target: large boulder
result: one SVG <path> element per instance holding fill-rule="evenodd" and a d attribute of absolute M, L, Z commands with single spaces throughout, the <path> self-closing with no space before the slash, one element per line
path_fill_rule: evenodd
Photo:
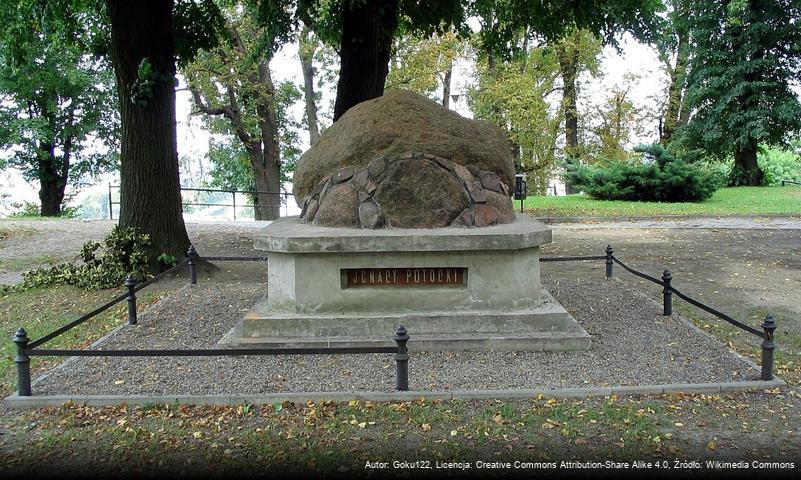
<path fill-rule="evenodd" d="M 490 122 L 467 119 L 431 100 L 409 91 L 389 91 L 384 96 L 358 104 L 349 110 L 322 135 L 317 143 L 300 158 L 293 176 L 294 194 L 298 204 L 302 204 L 325 178 L 348 167 L 353 167 L 347 173 L 364 168 L 379 156 L 411 152 L 422 152 L 448 159 L 457 165 L 474 167 L 497 175 L 500 181 L 509 186 L 514 185 L 514 168 L 510 147 L 501 129 Z"/>
<path fill-rule="evenodd" d="M 374 196 L 374 200 L 381 208 L 388 224 L 401 228 L 434 228 L 446 226 L 464 210 L 470 206 L 469 197 L 460 180 L 434 161 L 422 158 L 400 159 L 389 166 L 384 182 L 380 182 Z"/>
<path fill-rule="evenodd" d="M 465 167 L 442 157 L 420 152 L 405 152 L 400 154 L 379 155 L 361 169 L 346 166 L 322 179 L 302 203 L 301 220 L 319 226 L 374 229 L 387 227 L 406 228 L 482 227 L 516 221 L 509 195 L 511 189 L 496 173 L 479 169 L 472 165 Z"/>

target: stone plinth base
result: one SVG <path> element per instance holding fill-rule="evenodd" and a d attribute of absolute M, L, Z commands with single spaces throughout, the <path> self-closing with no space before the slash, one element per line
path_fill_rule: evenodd
<path fill-rule="evenodd" d="M 395 325 L 405 323 L 411 337 L 408 347 L 413 351 L 478 350 L 560 351 L 590 349 L 590 336 L 541 286 L 539 276 L 539 246 L 551 241 L 551 230 L 530 217 L 521 215 L 515 223 L 483 228 L 401 229 L 367 230 L 316 227 L 301 223 L 295 218 L 282 219 L 268 226 L 256 239 L 256 248 L 268 251 L 268 294 L 221 340 L 220 345 L 241 347 L 368 346 L 388 344 Z"/>

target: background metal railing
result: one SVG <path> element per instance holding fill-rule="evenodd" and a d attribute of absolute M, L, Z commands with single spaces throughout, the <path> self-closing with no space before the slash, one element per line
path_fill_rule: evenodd
<path fill-rule="evenodd" d="M 780 181 L 782 186 L 786 186 L 788 184 L 801 185 L 801 182 L 796 181 L 792 180 L 785 179 Z"/>
<path fill-rule="evenodd" d="M 231 203 L 216 203 L 202 202 L 184 201 L 182 196 L 182 208 L 198 206 L 232 208 L 232 217 L 235 222 L 237 218 L 237 208 L 253 208 L 255 213 L 256 208 L 278 208 L 280 217 L 282 214 L 281 209 L 283 208 L 283 216 L 288 215 L 288 197 L 292 194 L 286 191 L 272 192 L 255 190 L 251 191 L 207 188 L 197 188 L 181 187 L 181 192 L 225 193 L 231 195 Z M 244 195 L 268 195 L 275 196 L 279 199 L 276 204 L 254 204 L 244 201 L 237 204 L 237 194 Z M 109 219 L 114 219 L 113 211 L 115 205 L 120 205 L 121 201 L 113 201 L 113 190 L 120 190 L 121 186 L 109 184 L 108 192 L 109 214 Z"/>
<path fill-rule="evenodd" d="M 396 390 L 403 391 L 409 390 L 407 343 L 410 337 L 404 325 L 398 325 L 393 333 L 394 346 L 366 347 L 286 348 L 175 349 L 113 350 L 39 349 L 41 345 L 83 323 L 124 300 L 128 301 L 128 325 L 137 325 L 136 293 L 172 273 L 184 268 L 188 269 L 190 285 L 197 285 L 197 264 L 200 257 L 191 245 L 186 260 L 140 284 L 131 276 L 127 277 L 124 283 L 126 291 L 105 304 L 48 334 L 31 342 L 23 326 L 18 329 L 13 339 L 17 347 L 16 363 L 18 396 L 31 396 L 30 356 L 93 356 L 116 357 L 147 356 L 195 356 L 288 355 L 325 354 L 335 355 L 348 354 L 393 353 L 396 365 Z M 745 324 L 720 311 L 686 295 L 672 286 L 673 275 L 666 269 L 660 279 L 633 269 L 614 256 L 614 249 L 608 244 L 603 255 L 550 257 L 541 257 L 540 262 L 593 261 L 604 260 L 606 278 L 611 279 L 614 274 L 614 264 L 618 265 L 628 272 L 662 287 L 664 316 L 672 315 L 673 295 L 745 331 L 763 339 L 761 346 L 761 379 L 767 381 L 774 379 L 774 332 L 776 328 L 773 316 L 768 314 L 760 330 Z M 243 257 L 209 256 L 202 259 L 210 261 L 265 261 L 268 257 Z"/>

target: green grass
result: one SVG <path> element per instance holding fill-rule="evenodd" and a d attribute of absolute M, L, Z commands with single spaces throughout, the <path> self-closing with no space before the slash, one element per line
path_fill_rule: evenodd
<path fill-rule="evenodd" d="M 268 405 L 254 406 L 199 407 L 167 405 L 140 407 L 126 406 L 97 408 L 67 404 L 62 407 L 15 414 L 7 420 L 9 434 L 0 438 L 0 446 L 8 457 L 17 459 L 20 465 L 36 466 L 36 458 L 48 458 L 48 465 L 79 465 L 74 459 L 81 458 L 84 466 L 121 471 L 197 471 L 212 474 L 261 471 L 312 472 L 339 476 L 347 471 L 358 477 L 365 470 L 365 462 L 391 462 L 383 474 L 395 474 L 400 470 L 391 468 L 392 460 L 430 462 L 432 467 L 436 460 L 470 461 L 617 460 L 681 457 L 684 449 L 710 452 L 706 445 L 716 435 L 699 427 L 722 418 L 739 429 L 742 415 L 754 415 L 755 419 L 742 417 L 757 426 L 764 411 L 756 407 L 740 411 L 744 398 L 726 400 L 704 396 L 666 396 L 650 399 L 612 397 L 574 400 L 562 400 L 540 397 L 524 401 L 420 401 L 392 403 L 369 402 L 285 404 L 279 409 Z M 399 475 L 423 478 L 441 472 L 418 469 Z M 779 404 L 776 410 L 793 411 Z"/>
<path fill-rule="evenodd" d="M 36 288 L 19 292 L 15 291 L 0 295 L 0 331 L 3 335 L 0 339 L 0 396 L 4 396 L 16 389 L 14 356 L 16 346 L 10 341 L 18 327 L 24 327 L 32 340 L 48 333 L 104 303 L 120 293 L 120 289 L 97 291 L 86 291 L 72 286 L 59 285 L 47 287 Z M 126 321 L 126 303 L 122 302 L 116 306 L 45 344 L 49 348 L 83 348 Z M 61 361 L 64 357 L 33 357 L 31 367 L 35 377 L 36 373 L 51 367 Z M 152 291 L 140 296 L 137 303 L 140 311 L 148 305 L 167 295 L 168 291 Z"/>
<path fill-rule="evenodd" d="M 0 241 L 9 240 L 7 239 L 15 238 L 26 237 L 34 235 L 38 232 L 36 229 L 14 225 L 13 226 L 3 225 L 0 218 Z"/>
<path fill-rule="evenodd" d="M 583 195 L 555 196 L 539 196 L 526 198 L 525 209 L 536 216 L 650 216 L 671 215 L 718 215 L 722 216 L 739 215 L 779 214 L 788 215 L 801 215 L 801 187 L 785 186 L 780 187 L 737 187 L 720 189 L 707 201 L 695 203 L 674 203 L 595 200 Z M 519 208 L 519 202 L 514 205 Z"/>
<path fill-rule="evenodd" d="M 6 217 L 0 218 L 0 222 L 7 221 L 27 221 L 31 220 L 44 221 L 48 221 L 70 219 L 70 217 L 64 216 L 59 217 L 47 216 L 43 216 L 36 214 L 16 214 Z"/>
<path fill-rule="evenodd" d="M 56 254 L 45 254 L 39 255 L 4 259 L 0 259 L 0 273 L 21 271 L 25 272 L 40 266 L 56 264 L 65 260 Z"/>

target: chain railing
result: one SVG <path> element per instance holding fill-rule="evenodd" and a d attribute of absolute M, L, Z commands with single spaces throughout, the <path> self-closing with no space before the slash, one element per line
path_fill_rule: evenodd
<path fill-rule="evenodd" d="M 197 285 L 197 265 L 200 258 L 194 247 L 190 246 L 186 260 L 142 283 L 137 283 L 133 276 L 128 276 L 123 284 L 127 290 L 105 304 L 48 334 L 31 342 L 23 326 L 18 329 L 13 339 L 17 348 L 16 363 L 18 396 L 31 396 L 30 356 L 76 356 L 131 357 L 150 356 L 154 357 L 201 356 L 232 356 L 253 355 L 257 356 L 321 354 L 328 355 L 350 354 L 393 353 L 396 365 L 396 389 L 403 392 L 409 389 L 408 365 L 409 357 L 407 346 L 410 337 L 404 325 L 397 325 L 392 336 L 395 346 L 362 347 L 284 348 L 167 349 L 148 349 L 136 350 L 44 349 L 38 348 L 47 342 L 89 320 L 124 300 L 128 302 L 128 325 L 137 325 L 137 314 L 136 293 L 180 269 L 188 268 L 189 285 Z M 632 274 L 662 287 L 663 303 L 663 316 L 672 315 L 673 294 L 692 305 L 745 331 L 763 339 L 761 346 L 761 380 L 768 381 L 774 379 L 774 333 L 776 326 L 773 316 L 768 313 L 761 327 L 761 331 L 742 322 L 677 290 L 671 283 L 674 279 L 669 269 L 665 269 L 660 279 L 631 268 L 614 255 L 614 249 L 608 245 L 603 255 L 551 257 L 541 257 L 540 262 L 593 261 L 604 260 L 606 279 L 613 279 L 615 263 Z M 202 259 L 209 261 L 265 261 L 268 257 L 247 257 L 209 256 Z"/>
<path fill-rule="evenodd" d="M 197 264 L 201 257 L 197 253 L 194 246 L 190 246 L 186 259 L 168 270 L 157 275 L 145 282 L 139 283 L 131 276 L 127 277 L 124 284 L 127 291 L 117 296 L 105 304 L 48 334 L 31 342 L 24 327 L 18 329 L 13 339 L 17 347 L 17 354 L 13 360 L 16 364 L 18 396 L 32 396 L 30 368 L 31 356 L 80 357 L 164 357 L 249 356 L 370 354 L 375 353 L 394 354 L 396 366 L 396 390 L 405 391 L 409 390 L 408 369 L 409 358 L 407 344 L 410 338 L 404 324 L 397 325 L 391 337 L 395 346 L 355 347 L 285 348 L 229 348 L 207 349 L 120 349 L 104 350 L 78 349 L 44 349 L 38 347 L 89 320 L 124 300 L 128 301 L 128 325 L 137 325 L 137 313 L 136 292 L 148 287 L 168 275 L 184 268 L 188 269 L 189 285 L 197 285 Z M 264 261 L 267 257 L 239 257 L 215 256 L 202 259 L 210 261 Z"/>
<path fill-rule="evenodd" d="M 668 316 L 672 315 L 673 294 L 690 304 L 740 329 L 763 339 L 761 346 L 761 379 L 767 381 L 774 379 L 774 351 L 776 346 L 774 342 L 774 333 L 776 326 L 773 315 L 767 314 L 760 330 L 745 324 L 720 311 L 689 296 L 676 289 L 672 284 L 674 277 L 669 269 L 664 270 L 660 279 L 631 268 L 614 255 L 614 248 L 610 245 L 606 246 L 605 255 L 560 257 L 541 257 L 540 262 L 575 261 L 583 261 L 604 260 L 606 267 L 606 279 L 612 278 L 614 273 L 613 266 L 617 264 L 628 272 L 655 284 L 662 286 L 663 304 L 663 315 Z"/>

